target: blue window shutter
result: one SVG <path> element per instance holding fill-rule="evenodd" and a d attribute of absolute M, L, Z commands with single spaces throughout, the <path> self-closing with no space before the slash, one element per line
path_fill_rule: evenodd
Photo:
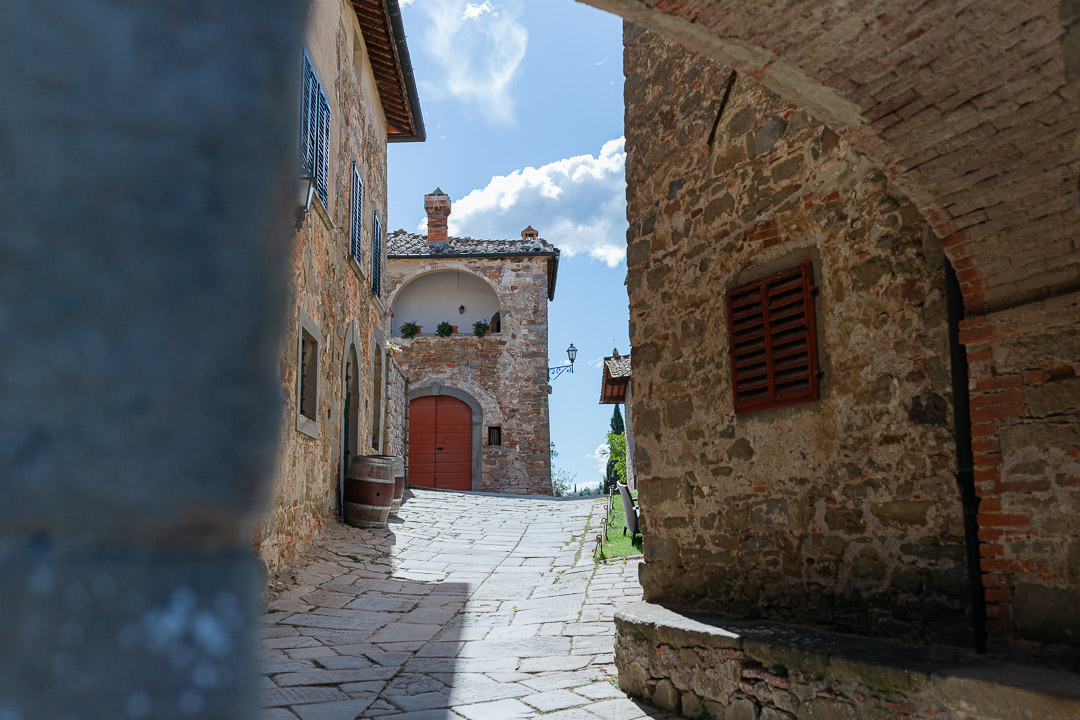
<path fill-rule="evenodd" d="M 351 190 L 351 220 L 350 255 L 359 261 L 361 257 L 363 184 L 358 167 L 354 160 L 353 167 Z"/>
<path fill-rule="evenodd" d="M 315 167 L 316 190 L 324 205 L 328 207 L 328 177 L 330 130 L 330 109 L 326 97 L 316 81 L 318 109 L 316 162 Z"/>
<path fill-rule="evenodd" d="M 381 296 L 381 276 L 382 230 L 380 221 L 377 213 L 373 213 L 373 238 L 372 243 L 373 251 L 372 274 L 372 293 L 377 296 Z"/>
<path fill-rule="evenodd" d="M 317 111 L 316 106 L 313 101 L 313 86 L 317 83 L 309 57 L 305 51 L 303 55 L 303 62 L 301 82 L 302 99 L 300 137 L 300 158 L 301 166 L 309 175 L 314 176 L 315 144 L 315 115 Z"/>

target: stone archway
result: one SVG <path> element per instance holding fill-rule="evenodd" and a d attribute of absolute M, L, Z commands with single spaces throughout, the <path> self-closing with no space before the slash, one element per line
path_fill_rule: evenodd
<path fill-rule="evenodd" d="M 881 1 L 841 5 L 806 0 L 745 3 L 734 0 L 579 0 L 617 14 L 753 77 L 829 125 L 885 172 L 926 217 L 957 271 L 969 317 L 1080 289 L 1080 249 L 1072 242 L 1080 233 L 1080 216 L 1075 209 L 1077 167 L 1080 157 L 1076 135 L 1077 97 L 1067 83 L 1062 23 L 1077 13 L 1059 13 L 1058 0 L 1014 0 L 978 7 L 954 0 L 909 4 Z M 712 102 L 717 103 L 724 88 L 716 88 Z"/>

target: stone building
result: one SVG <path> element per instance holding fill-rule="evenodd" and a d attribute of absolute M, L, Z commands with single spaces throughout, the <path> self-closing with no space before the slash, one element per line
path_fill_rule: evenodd
<path fill-rule="evenodd" d="M 271 572 L 292 560 L 317 533 L 324 522 L 339 512 L 341 485 L 350 455 L 402 455 L 405 447 L 405 376 L 386 344 L 389 329 L 383 227 L 386 217 L 386 143 L 424 140 L 424 130 L 397 0 L 316 0 L 310 4 L 304 51 L 296 66 L 302 74 L 300 112 L 300 153 L 302 174 L 311 178 L 310 209 L 299 213 L 290 264 L 286 328 L 280 354 L 280 378 L 284 411 L 271 502 L 257 533 L 260 554 Z"/>
<path fill-rule="evenodd" d="M 631 357 L 620 355 L 616 347 L 612 356 L 603 358 L 600 404 L 622 404 L 623 408 L 626 448 L 626 463 L 627 485 L 632 490 L 637 489 L 637 483 L 633 460 L 635 449 L 632 415 L 633 391 Z"/>
<path fill-rule="evenodd" d="M 640 577 L 647 601 L 742 616 L 802 622 L 852 633 L 992 650 L 1071 667 L 1080 658 L 1080 625 L 1073 611 L 1080 591 L 1077 473 L 1077 306 L 1074 298 L 1033 303 L 986 318 L 969 317 L 977 305 L 963 285 L 971 264 L 953 252 L 954 268 L 923 214 L 885 174 L 832 129 L 743 74 L 631 24 L 625 34 L 629 292 L 636 393 L 633 404 L 645 555 Z M 621 666 L 636 692 L 652 692 L 663 664 L 633 664 L 653 648 L 640 629 L 659 622 L 645 615 L 620 627 Z"/>
<path fill-rule="evenodd" d="M 449 197 L 438 189 L 424 198 L 429 223 L 427 236 L 399 231 L 388 235 L 388 299 L 392 314 L 393 341 L 404 348 L 399 357 L 409 381 L 409 482 L 414 485 L 451 489 L 536 494 L 551 494 L 547 354 L 547 303 L 554 298 L 560 252 L 530 227 L 522 231 L 522 240 L 480 240 L 447 236 L 447 217 L 452 209 Z M 411 338 L 401 336 L 402 324 L 420 325 L 420 333 Z M 436 334 L 437 326 L 445 321 L 455 328 L 449 337 Z M 487 322 L 491 332 L 481 337 L 473 333 L 476 322 Z"/>

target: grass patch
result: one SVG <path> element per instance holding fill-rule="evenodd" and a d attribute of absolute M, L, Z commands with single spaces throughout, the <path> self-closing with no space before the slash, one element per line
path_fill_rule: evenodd
<path fill-rule="evenodd" d="M 623 535 L 625 514 L 621 498 L 617 495 L 608 514 L 608 530 L 597 559 L 601 560 L 638 554 L 642 553 L 642 536 L 638 533 L 631 542 L 630 534 Z M 637 498 L 637 491 L 630 491 L 633 497 Z"/>

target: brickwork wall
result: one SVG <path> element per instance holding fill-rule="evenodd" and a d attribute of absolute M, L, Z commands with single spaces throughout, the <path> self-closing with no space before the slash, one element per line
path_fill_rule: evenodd
<path fill-rule="evenodd" d="M 412 279 L 437 270 L 461 270 L 489 280 L 500 299 L 502 330 L 479 339 L 472 334 L 472 327 L 459 327 L 459 333 L 447 338 L 435 336 L 430 329 L 410 340 L 395 335 L 392 340 L 405 348 L 399 358 L 413 388 L 421 387 L 435 379 L 469 394 L 483 407 L 483 429 L 481 447 L 481 490 L 523 494 L 551 494 L 550 437 L 547 371 L 547 258 L 493 258 L 391 259 L 388 265 L 390 301 Z M 502 447 L 488 447 L 486 430 L 489 425 L 502 425 Z"/>
<path fill-rule="evenodd" d="M 648 600 L 834 624 L 859 632 L 919 637 L 960 644 L 972 642 L 961 508 L 956 485 L 943 255 L 916 208 L 840 136 L 752 80 L 738 75 L 714 133 L 719 101 L 732 71 L 646 32 L 629 32 L 625 54 L 628 203 L 628 274 L 635 391 L 632 410 L 645 541 L 641 580 Z M 725 289 L 808 260 L 815 265 L 822 384 L 820 401 L 735 416 L 730 385 Z"/>
<path fill-rule="evenodd" d="M 875 0 L 839 5 L 810 0 L 707 0 L 683 1 L 583 0 L 659 32 L 755 78 L 824 121 L 883 171 L 898 191 L 910 198 L 932 225 L 957 270 L 969 312 L 998 310 L 1080 288 L 1080 215 L 1075 211 L 1080 144 L 1076 142 L 1080 67 L 1076 29 L 1080 6 L 1073 0 L 1002 0 L 974 5 L 964 0 L 932 0 L 916 3 Z M 722 86 L 700 86 L 715 110 Z M 1064 24 L 1073 29 L 1063 44 Z"/>
<path fill-rule="evenodd" d="M 986 316 L 971 318 L 962 324 L 961 340 L 967 347 L 969 357 L 976 490 L 981 499 L 978 518 L 991 648 L 1039 655 L 1080 666 L 1080 512 L 1080 295 L 1073 294 Z"/>
<path fill-rule="evenodd" d="M 306 45 L 331 108 L 329 208 L 316 197 L 301 229 L 296 234 L 289 267 L 288 288 L 289 300 L 280 355 L 283 416 L 271 502 L 255 537 L 258 551 L 271 573 L 291 562 L 318 533 L 323 523 L 337 512 L 337 490 L 341 470 L 346 332 L 351 322 L 355 323 L 361 402 L 373 398 L 373 360 L 375 327 L 386 325 L 386 313 L 370 291 L 372 212 L 375 208 L 386 219 L 386 127 L 370 67 L 366 64 L 360 77 L 354 69 L 354 40 L 360 38 L 353 10 L 339 0 L 317 0 L 311 4 Z M 297 382 L 298 308 L 314 319 L 323 337 L 319 361 L 318 438 L 313 438 L 297 430 L 296 390 Z M 364 179 L 364 256 L 359 264 L 348 258 L 350 181 L 353 159 L 359 162 Z M 362 452 L 371 453 L 371 413 L 361 411 L 359 433 Z"/>

